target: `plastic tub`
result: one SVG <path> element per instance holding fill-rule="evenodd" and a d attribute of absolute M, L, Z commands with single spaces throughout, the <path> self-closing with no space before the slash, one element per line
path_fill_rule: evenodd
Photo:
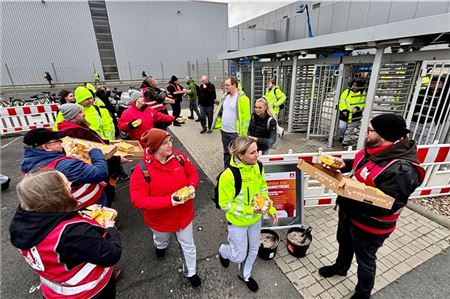
<path fill-rule="evenodd" d="M 275 242 L 275 245 L 269 248 L 263 246 L 263 245 L 260 238 L 260 246 L 258 252 L 258 256 L 262 259 L 266 260 L 270 260 L 274 258 L 276 254 L 278 245 L 279 243 L 279 236 L 275 231 L 268 229 L 262 229 L 261 231 L 261 235 L 265 234 L 267 236 L 266 234 L 271 235 L 267 237 L 273 237 L 273 241 Z"/>

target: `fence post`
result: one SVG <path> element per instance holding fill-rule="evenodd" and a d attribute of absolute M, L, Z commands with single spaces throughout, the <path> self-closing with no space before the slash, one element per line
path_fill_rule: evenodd
<path fill-rule="evenodd" d="M 165 77 L 164 72 L 163 63 L 161 59 L 160 63 L 161 67 L 161 70 L 162 78 L 160 79 L 164 80 Z"/>
<path fill-rule="evenodd" d="M 207 74 L 208 78 L 212 77 L 210 75 L 210 69 L 209 58 L 208 57 L 206 58 L 207 62 Z"/>
<path fill-rule="evenodd" d="M 6 62 L 5 65 L 4 63 L 8 76 L 10 81 L 13 86 L 15 86 L 14 82 L 12 78 L 12 75 L 11 74 L 8 66 Z"/>
<path fill-rule="evenodd" d="M 196 70 L 197 78 L 199 78 L 199 68 L 198 59 L 196 59 Z"/>
<path fill-rule="evenodd" d="M 225 80 L 225 75 L 224 77 L 225 73 L 225 62 L 226 61 L 222 60 L 222 72 L 221 76 L 222 78 L 221 83 L 222 85 Z"/>
<path fill-rule="evenodd" d="M 58 75 L 57 75 L 55 67 L 53 62 L 51 62 L 52 67 L 54 75 L 55 75 L 55 80 L 57 83 L 61 83 L 60 82 L 58 78 Z"/>
<path fill-rule="evenodd" d="M 292 70 L 291 86 L 290 95 L 289 106 L 288 127 L 288 132 L 292 134 L 293 128 L 293 122 L 294 108 L 296 96 L 295 98 L 296 91 L 297 71 L 298 56 L 294 55 L 293 59 Z"/>
<path fill-rule="evenodd" d="M 190 67 L 191 69 L 190 62 L 188 59 L 187 64 L 188 76 L 191 77 L 191 72 Z"/>

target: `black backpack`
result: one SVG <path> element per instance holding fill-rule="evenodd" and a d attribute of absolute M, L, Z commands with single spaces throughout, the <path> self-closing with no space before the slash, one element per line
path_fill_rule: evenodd
<path fill-rule="evenodd" d="M 147 168 L 144 162 L 144 159 L 141 159 L 138 163 L 144 176 L 145 181 L 149 184 L 151 182 L 151 178 Z M 184 166 L 184 161 L 182 157 L 176 154 L 175 153 L 175 157 L 178 161 L 183 168 Z"/>
<path fill-rule="evenodd" d="M 238 167 L 232 166 L 227 167 L 231 170 L 234 178 L 235 194 L 234 198 L 235 197 L 240 193 L 242 186 L 242 178 Z M 211 200 L 214 202 L 217 209 L 222 209 L 219 205 L 219 195 L 218 191 L 219 187 L 219 181 L 220 177 L 222 174 L 226 169 L 225 169 L 218 175 L 216 179 L 217 181 L 216 185 L 214 189 L 214 194 L 212 198 L 211 196 Z M 260 174 L 262 174 L 263 166 L 261 162 L 257 161 L 258 167 L 259 165 Z"/>

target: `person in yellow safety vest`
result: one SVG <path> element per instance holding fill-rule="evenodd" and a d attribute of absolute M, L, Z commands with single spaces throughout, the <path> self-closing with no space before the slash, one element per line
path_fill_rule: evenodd
<path fill-rule="evenodd" d="M 214 130 L 221 129 L 222 143 L 223 144 L 224 156 L 223 156 L 225 168 L 229 166 L 231 156 L 229 150 L 229 145 L 233 140 L 239 136 L 247 136 L 251 117 L 251 112 L 250 101 L 243 91 L 237 88 L 238 80 L 232 76 L 225 81 L 225 89 L 226 91 L 219 102 L 219 106 L 214 115 L 212 126 Z"/>
<path fill-rule="evenodd" d="M 95 84 L 100 83 L 100 76 L 99 74 L 95 69 L 94 72 L 93 76 Z"/>
<path fill-rule="evenodd" d="M 243 89 L 242 85 L 240 81 L 238 81 L 238 83 L 237 87 L 239 90 L 243 90 Z"/>
<path fill-rule="evenodd" d="M 356 80 L 354 80 L 349 83 L 350 88 L 345 89 L 342 93 L 340 97 L 338 109 L 339 109 L 339 140 L 343 146 L 350 146 L 351 138 L 355 131 L 360 125 L 360 123 L 365 105 L 366 97 L 366 93 L 363 89 L 361 82 Z"/>
<path fill-rule="evenodd" d="M 108 111 L 106 108 L 102 108 L 94 104 L 94 99 L 91 93 L 87 88 L 83 86 L 76 87 L 75 93 L 76 103 L 82 106 L 82 110 L 85 115 L 85 119 L 89 126 L 89 128 L 98 133 L 102 139 L 107 140 L 113 140 L 115 137 L 115 131 L 113 123 Z"/>
<path fill-rule="evenodd" d="M 94 99 L 94 105 L 98 107 L 100 110 L 101 115 L 103 120 L 103 128 L 106 139 L 107 140 L 114 140 L 115 138 L 115 127 L 114 120 L 111 115 L 105 104 L 100 98 L 96 96 L 96 88 L 93 84 L 89 83 L 85 83 L 86 88 L 90 91 Z"/>
<path fill-rule="evenodd" d="M 268 80 L 268 87 L 265 94 L 269 107 L 271 108 L 274 115 L 277 119 L 279 113 L 283 106 L 286 100 L 286 96 L 276 84 L 276 79 L 272 78 Z"/>

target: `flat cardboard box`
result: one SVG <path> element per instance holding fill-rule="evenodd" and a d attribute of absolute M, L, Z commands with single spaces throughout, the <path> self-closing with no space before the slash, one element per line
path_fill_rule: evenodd
<path fill-rule="evenodd" d="M 391 209 L 395 199 L 385 194 L 380 190 L 366 185 L 350 178 L 340 173 L 324 167 L 321 164 L 309 162 L 299 158 L 298 168 L 303 171 L 329 188 L 339 195 L 355 200 L 387 209 Z"/>
<path fill-rule="evenodd" d="M 139 141 L 137 140 L 123 140 L 117 139 L 119 140 L 113 140 L 109 142 L 112 144 L 116 144 L 120 142 L 124 142 L 132 145 L 136 148 L 131 152 L 123 152 L 119 150 L 116 151 L 115 155 L 125 155 L 129 154 L 133 155 L 132 160 L 140 160 L 143 156 L 143 149 Z"/>
<path fill-rule="evenodd" d="M 84 155 L 82 156 L 74 155 L 74 157 L 83 161 L 87 163 L 91 164 L 91 161 L 89 157 L 88 153 L 90 149 L 95 148 L 100 149 L 103 153 L 105 157 L 105 159 L 108 159 L 112 157 L 116 151 L 116 146 L 114 145 L 108 144 L 104 144 L 96 142 L 81 139 L 69 137 L 65 137 L 61 140 L 63 140 L 62 146 L 63 146 L 68 156 L 71 156 L 71 151 L 69 145 L 72 142 L 77 144 L 81 144 L 87 147 L 87 150 L 86 150 Z"/>

